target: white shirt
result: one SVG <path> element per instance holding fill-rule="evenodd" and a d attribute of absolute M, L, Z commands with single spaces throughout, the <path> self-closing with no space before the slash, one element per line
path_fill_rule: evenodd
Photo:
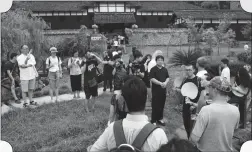
<path fill-rule="evenodd" d="M 114 41 L 114 46 L 118 46 L 119 42 L 118 41 Z"/>
<path fill-rule="evenodd" d="M 72 63 L 73 61 L 74 63 L 70 69 L 70 75 L 80 75 L 81 73 L 81 69 L 79 65 L 77 64 L 78 60 L 80 64 L 82 61 L 80 58 L 75 58 L 73 57 L 68 60 L 68 65 L 69 67 Z"/>
<path fill-rule="evenodd" d="M 131 115 L 129 113 L 125 119 L 123 119 L 123 128 L 126 140 L 128 144 L 132 144 L 134 140 L 144 126 L 148 123 L 149 123 L 148 118 L 146 115 Z M 114 148 L 116 148 L 116 144 L 113 129 L 114 123 L 111 123 L 105 130 L 101 136 L 98 139 L 92 146 L 90 150 L 90 152 L 96 152 L 109 151 Z M 167 137 L 163 129 L 159 128 L 152 132 L 145 142 L 142 148 L 142 151 L 149 151 L 149 152 L 153 151 L 153 152 L 158 150 L 159 149 L 161 145 L 166 144 L 168 141 Z"/>
<path fill-rule="evenodd" d="M 221 78 L 220 76 L 221 81 L 223 81 L 225 77 L 226 79 L 230 84 L 230 69 L 227 67 L 226 67 L 222 70 L 221 74 Z"/>
<path fill-rule="evenodd" d="M 31 80 L 35 78 L 36 76 L 36 70 L 35 72 L 34 67 L 29 67 L 25 68 L 19 68 L 20 70 L 20 80 Z M 18 65 L 20 66 L 25 64 L 25 61 L 27 57 L 27 55 L 22 54 L 18 56 L 17 59 Z M 30 64 L 34 66 L 36 65 L 36 62 L 34 57 L 31 53 L 30 56 L 29 54 L 30 58 L 27 63 L 28 66 Z"/>
<path fill-rule="evenodd" d="M 201 70 L 203 71 L 198 71 L 198 74 L 197 72 L 196 76 L 201 78 L 204 79 L 206 78 L 206 75 L 205 74 L 209 73 L 205 70 Z"/>
<path fill-rule="evenodd" d="M 60 61 L 58 61 L 58 57 L 56 56 L 54 57 L 50 56 L 50 57 L 46 59 L 46 64 L 49 65 L 49 66 L 53 65 L 54 66 L 50 68 L 49 71 L 51 72 L 55 72 L 59 71 L 59 66 L 63 63 L 61 61 L 59 58 Z M 49 59 L 50 61 L 50 65 L 49 64 Z"/>

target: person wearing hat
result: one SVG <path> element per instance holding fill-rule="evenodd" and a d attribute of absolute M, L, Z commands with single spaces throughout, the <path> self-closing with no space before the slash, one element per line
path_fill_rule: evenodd
<path fill-rule="evenodd" d="M 232 88 L 229 82 L 223 81 L 221 77 L 217 76 L 210 81 L 206 87 L 209 93 L 209 97 L 212 99 L 212 103 L 208 106 L 204 106 L 197 117 L 193 130 L 190 137 L 190 140 L 197 144 L 197 148 L 202 152 L 213 151 L 234 151 L 234 148 L 232 146 L 232 141 L 234 130 L 238 128 L 239 124 L 239 120 L 240 116 L 238 108 L 235 106 L 227 103 L 227 97 Z"/>
<path fill-rule="evenodd" d="M 53 103 L 53 92 L 55 92 L 56 98 L 56 102 L 58 102 L 59 101 L 58 96 L 59 80 L 62 76 L 62 70 L 61 66 L 62 62 L 60 58 L 58 57 L 57 56 L 57 48 L 53 47 L 50 48 L 51 56 L 46 59 L 46 67 L 48 70 L 49 71 L 48 74 L 50 88 L 49 93 L 50 91 L 51 100 Z"/>

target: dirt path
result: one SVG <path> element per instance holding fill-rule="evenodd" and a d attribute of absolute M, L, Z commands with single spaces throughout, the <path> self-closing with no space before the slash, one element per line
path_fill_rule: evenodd
<path fill-rule="evenodd" d="M 3 105 L 1 108 L 1 115 L 2 115 L 8 112 L 17 108 L 21 109 L 25 108 L 23 106 L 23 100 L 21 104 L 11 103 L 11 106 Z M 50 96 L 44 96 L 42 97 L 34 98 L 34 102 L 35 100 L 38 104 L 38 106 L 40 105 L 52 103 Z M 59 102 L 68 101 L 73 99 L 73 95 L 71 94 L 62 94 L 64 95 L 59 95 Z M 80 95 L 81 98 L 78 100 L 82 100 L 86 98 L 84 92 L 81 92 Z M 99 88 L 98 90 L 98 94 L 99 96 L 103 94 L 103 88 Z M 54 96 L 54 101 L 52 102 L 55 102 L 55 98 Z"/>

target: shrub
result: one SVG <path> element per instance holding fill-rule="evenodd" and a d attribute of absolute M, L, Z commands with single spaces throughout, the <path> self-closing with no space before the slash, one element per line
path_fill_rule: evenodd
<path fill-rule="evenodd" d="M 237 56 L 237 59 L 242 62 L 244 62 L 250 64 L 251 64 L 251 52 L 241 52 L 243 53 L 239 53 Z"/>
<path fill-rule="evenodd" d="M 196 64 L 197 59 L 202 56 L 203 56 L 202 51 L 200 49 L 194 50 L 189 50 L 188 48 L 188 51 L 181 50 L 177 50 L 177 51 L 173 53 L 173 55 L 170 60 L 170 63 L 174 66 L 180 66 L 186 64 L 191 64 L 195 66 Z"/>
<path fill-rule="evenodd" d="M 205 47 L 204 49 L 203 47 L 203 51 L 206 56 L 211 56 L 213 53 L 213 49 L 209 47 Z"/>
<path fill-rule="evenodd" d="M 2 14 L 1 19 L 2 24 L 1 25 L 1 59 L 7 59 L 7 53 L 11 53 L 13 52 L 18 53 L 20 50 L 21 45 L 28 44 L 29 48 L 34 50 L 33 53 L 36 56 L 44 57 L 47 56 L 44 50 L 48 50 L 49 46 L 44 37 L 43 30 L 48 28 L 47 24 L 46 23 L 43 19 L 36 17 L 30 16 L 31 12 L 18 9 L 16 10 L 11 10 L 7 12 Z"/>

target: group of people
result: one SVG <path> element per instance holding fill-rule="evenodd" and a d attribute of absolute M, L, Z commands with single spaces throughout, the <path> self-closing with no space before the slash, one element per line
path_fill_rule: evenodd
<path fill-rule="evenodd" d="M 166 126 L 163 114 L 166 99 L 167 85 L 170 79 L 168 71 L 165 67 L 162 51 L 158 50 L 152 55 L 148 54 L 144 57 L 140 51 L 134 47 L 127 66 L 123 60 L 121 52 L 115 49 L 105 51 L 103 59 L 91 52 L 87 51 L 84 57 L 79 57 L 79 51 L 77 47 L 74 47 L 71 56 L 68 60 L 67 67 L 69 70 L 71 86 L 74 96 L 72 97 L 78 99 L 83 87 L 86 97 L 84 104 L 86 112 L 94 111 L 96 99 L 98 95 L 98 82 L 97 77 L 100 72 L 97 64 L 103 64 L 103 75 L 104 87 L 103 91 L 106 91 L 108 83 L 111 92 L 113 92 L 111 99 L 110 111 L 108 123 L 108 126 L 104 132 L 94 144 L 88 148 L 88 151 L 109 151 L 122 148 L 137 148 L 146 151 L 164 151 L 169 148 L 178 149 L 176 142 L 182 143 L 190 149 L 196 149 L 200 151 L 233 151 L 232 140 L 234 130 L 238 128 L 240 120 L 244 119 L 243 111 L 246 107 L 244 101 L 250 90 L 250 84 L 251 80 L 250 67 L 247 65 L 239 70 L 236 77 L 234 85 L 231 86 L 229 63 L 227 58 L 222 59 L 219 69 L 220 75 L 210 79 L 207 69 L 207 60 L 204 56 L 197 59 L 196 67 L 191 64 L 185 64 L 184 69 L 186 76 L 180 86 L 174 89 L 180 93 L 183 84 L 190 82 L 196 85 L 198 89 L 198 93 L 196 99 L 191 99 L 187 97 L 183 97 L 183 120 L 188 139 L 188 141 L 183 141 L 174 139 L 169 142 L 165 132 L 156 126 Z M 24 107 L 28 107 L 27 92 L 31 106 L 36 104 L 32 97 L 37 75 L 35 58 L 32 54 L 27 45 L 22 45 L 20 56 L 14 53 L 10 55 L 10 60 L 6 65 L 6 72 L 13 87 L 17 84 L 21 85 Z M 62 61 L 57 55 L 57 47 L 50 48 L 51 55 L 47 58 L 46 62 L 50 87 L 50 94 L 52 102 L 54 92 L 56 96 L 56 102 L 59 101 L 58 96 L 59 80 L 62 76 Z M 146 101 L 151 102 L 152 111 L 150 123 L 145 113 Z M 19 68 L 19 75 L 15 70 L 15 64 L 16 60 Z M 12 91 L 16 103 L 21 103 L 15 95 L 15 91 Z M 15 77 L 20 76 L 20 83 L 15 80 Z M 82 86 L 82 76 L 84 76 L 84 86 Z M 239 109 L 235 106 L 231 104 L 239 105 Z M 207 99 L 211 99 L 211 102 L 206 102 Z M 196 118 L 191 117 L 196 113 Z M 131 144 L 134 146 L 128 145 L 124 144 Z"/>
<path fill-rule="evenodd" d="M 143 60 L 139 59 L 139 51 L 133 49 L 133 59 L 129 61 L 128 70 L 123 71 L 133 75 L 125 79 L 120 91 L 113 96 L 111 101 L 110 116 L 108 126 L 103 133 L 94 144 L 88 147 L 88 151 L 109 151 L 131 149 L 140 149 L 143 151 L 163 151 L 170 149 L 178 152 L 180 148 L 175 146 L 176 142 L 180 142 L 184 152 L 188 150 L 195 151 L 233 151 L 232 141 L 235 130 L 245 125 L 244 118 L 245 102 L 246 98 L 250 91 L 251 76 L 250 71 L 250 66 L 246 65 L 238 70 L 234 85 L 231 85 L 231 79 L 229 65 L 229 60 L 225 58 L 222 59 L 219 68 L 219 76 L 212 77 L 207 68 L 208 63 L 205 57 L 198 58 L 195 66 L 187 63 L 184 67 L 184 71 L 186 75 L 180 87 L 174 89 L 180 92 L 183 85 L 188 82 L 194 83 L 198 90 L 197 96 L 194 100 L 184 96 L 183 107 L 183 112 L 182 116 L 188 140 L 183 140 L 173 139 L 167 143 L 168 139 L 163 130 L 154 126 L 165 125 L 163 118 L 163 113 L 166 96 L 166 87 L 169 80 L 169 75 L 167 70 L 164 66 L 164 58 L 160 52 L 154 55 L 155 64 L 152 68 L 149 60 Z M 150 123 L 145 113 L 145 107 L 149 97 L 148 90 L 149 85 L 151 92 L 152 113 Z M 146 65 L 150 65 L 150 72 L 147 70 Z M 148 74 L 147 85 L 144 78 Z M 138 67 L 135 73 L 134 66 Z M 110 117 L 116 117 L 114 120 Z M 196 117 L 192 117 L 194 113 Z M 123 139 L 119 141 L 119 137 Z"/>

